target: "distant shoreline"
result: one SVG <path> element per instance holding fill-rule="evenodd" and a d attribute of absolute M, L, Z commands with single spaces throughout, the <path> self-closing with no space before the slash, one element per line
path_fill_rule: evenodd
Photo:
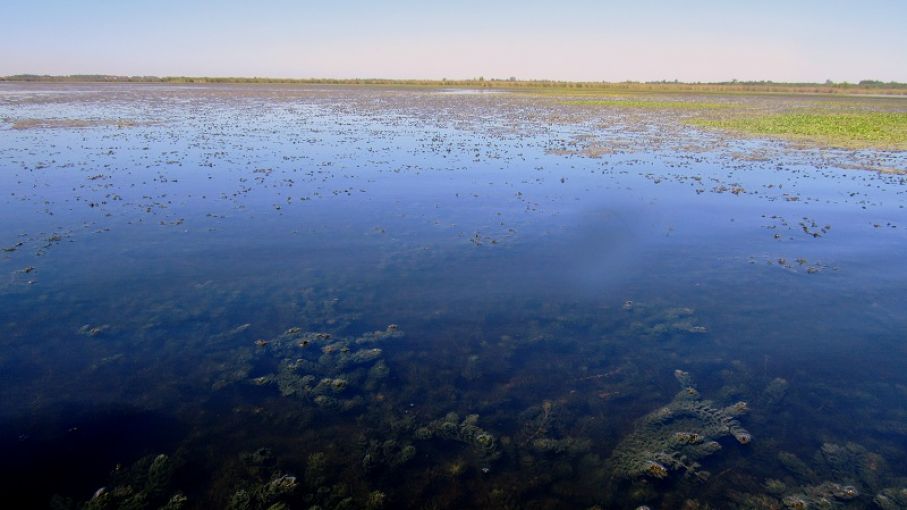
<path fill-rule="evenodd" d="M 319 78 L 301 79 L 245 77 L 125 76 L 103 75 L 73 75 L 61 76 L 24 74 L 0 77 L 0 82 L 27 83 L 151 83 L 174 84 L 277 84 L 300 85 L 364 85 L 483 88 L 537 90 L 555 91 L 559 90 L 617 92 L 691 92 L 712 93 L 716 92 L 735 93 L 747 92 L 770 93 L 847 94 L 907 95 L 907 83 L 865 80 L 858 83 L 789 83 L 766 81 L 696 82 L 637 82 L 633 81 L 617 82 L 578 82 L 547 80 L 487 79 L 442 80 L 366 79 L 337 79 Z"/>

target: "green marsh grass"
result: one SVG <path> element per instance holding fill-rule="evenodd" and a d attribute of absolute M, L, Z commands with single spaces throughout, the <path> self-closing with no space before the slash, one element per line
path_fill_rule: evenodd
<path fill-rule="evenodd" d="M 618 108 L 641 109 L 670 109 L 695 111 L 700 110 L 710 110 L 730 108 L 732 105 L 723 103 L 688 101 L 641 100 L 597 99 L 599 100 L 584 100 L 564 101 L 563 104 L 571 105 L 613 107 Z"/>
<path fill-rule="evenodd" d="M 774 136 L 788 139 L 818 142 L 824 144 L 852 148 L 881 148 L 907 150 L 907 112 L 886 112 L 872 111 L 850 112 L 819 112 L 811 111 L 778 113 L 759 116 L 745 116 L 716 119 L 695 119 L 689 122 L 695 125 L 751 134 Z"/>

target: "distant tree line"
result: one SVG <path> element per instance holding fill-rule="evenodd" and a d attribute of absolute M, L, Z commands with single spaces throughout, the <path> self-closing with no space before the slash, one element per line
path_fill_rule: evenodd
<path fill-rule="evenodd" d="M 351 79 L 299 79 L 252 77 L 123 76 L 107 75 L 71 75 L 63 76 L 20 74 L 0 78 L 1 82 L 108 83 L 164 83 L 187 84 L 279 84 L 366 85 L 446 87 L 563 89 L 617 90 L 626 91 L 729 92 L 848 93 L 907 94 L 907 83 L 866 80 L 855 83 L 827 81 L 823 83 L 792 83 L 765 81 L 683 82 L 676 80 L 669 81 L 577 82 L 550 80 L 518 80 L 515 76 L 504 79 L 478 77 L 470 79 L 450 80 L 402 80 L 373 78 Z"/>

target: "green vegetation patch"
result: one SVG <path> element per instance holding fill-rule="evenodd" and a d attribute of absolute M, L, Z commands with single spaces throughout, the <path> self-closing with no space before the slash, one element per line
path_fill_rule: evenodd
<path fill-rule="evenodd" d="M 865 111 L 852 113 L 798 112 L 781 113 L 761 116 L 727 118 L 721 119 L 696 119 L 691 122 L 695 125 L 725 129 L 759 135 L 770 135 L 788 138 L 809 140 L 847 147 L 867 147 L 907 149 L 907 112 L 883 112 Z"/>
<path fill-rule="evenodd" d="M 565 101 L 564 104 L 574 105 L 642 109 L 667 109 L 690 110 L 712 110 L 717 109 L 730 108 L 731 104 L 720 103 L 689 101 L 645 100 L 635 100 L 604 99 L 600 100 L 585 100 Z"/>

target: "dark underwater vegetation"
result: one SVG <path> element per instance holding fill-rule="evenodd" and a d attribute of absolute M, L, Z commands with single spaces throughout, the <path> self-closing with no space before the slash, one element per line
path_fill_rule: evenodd
<path fill-rule="evenodd" d="M 614 106 L 615 98 L 517 92 L 449 93 L 432 88 L 277 85 L 79 84 L 0 83 L 0 479 L 5 508 L 102 509 L 235 509 L 594 509 L 907 509 L 907 152 L 817 140 L 760 138 L 711 129 L 729 108 L 765 111 L 860 109 L 903 117 L 907 99 L 776 95 L 671 95 Z"/>

